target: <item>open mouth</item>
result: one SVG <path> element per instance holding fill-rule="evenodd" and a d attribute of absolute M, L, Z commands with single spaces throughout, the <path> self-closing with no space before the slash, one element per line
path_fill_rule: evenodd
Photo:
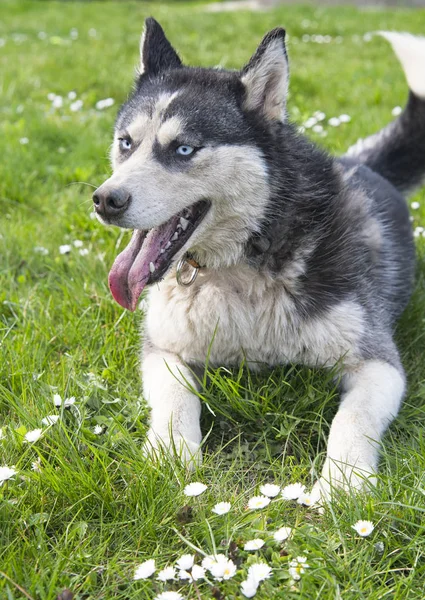
<path fill-rule="evenodd" d="M 109 286 L 114 299 L 122 306 L 132 311 L 136 308 L 138 300 L 145 286 L 159 281 L 165 274 L 170 267 L 173 257 L 186 243 L 205 216 L 210 206 L 209 200 L 201 200 L 190 207 L 186 208 L 163 224 L 148 231 L 135 230 L 129 244 L 116 258 L 109 275 Z"/>

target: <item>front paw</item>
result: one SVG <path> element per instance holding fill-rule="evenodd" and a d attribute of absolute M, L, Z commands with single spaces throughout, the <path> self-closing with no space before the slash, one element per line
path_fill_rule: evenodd
<path fill-rule="evenodd" d="M 314 502 L 322 506 L 332 500 L 333 496 L 341 490 L 349 494 L 367 491 L 376 485 L 376 472 L 373 466 L 367 465 L 359 465 L 353 466 L 344 462 L 331 460 L 327 458 L 324 465 L 321 476 L 318 481 L 314 484 L 311 495 Z"/>
<path fill-rule="evenodd" d="M 173 459 L 177 458 L 182 461 L 191 471 L 202 464 L 202 454 L 199 443 L 190 440 L 178 434 L 172 435 L 161 435 L 151 429 L 147 433 L 147 438 L 143 446 L 144 453 L 153 460 L 161 461 Z"/>

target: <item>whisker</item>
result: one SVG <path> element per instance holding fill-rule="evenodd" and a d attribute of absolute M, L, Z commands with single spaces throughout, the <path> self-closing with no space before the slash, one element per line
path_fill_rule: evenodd
<path fill-rule="evenodd" d="M 81 201 L 78 205 L 78 206 L 82 206 L 88 203 L 92 203 L 92 201 L 89 197 L 88 199 L 81 200 Z"/>
<path fill-rule="evenodd" d="M 87 182 L 79 181 L 74 181 L 76 182 L 71 182 L 64 187 L 69 187 L 69 186 L 78 184 L 83 185 L 85 185 L 96 189 L 98 186 L 91 184 Z"/>

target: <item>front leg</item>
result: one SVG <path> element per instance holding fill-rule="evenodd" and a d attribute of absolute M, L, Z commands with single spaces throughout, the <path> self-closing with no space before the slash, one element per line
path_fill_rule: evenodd
<path fill-rule="evenodd" d="M 327 455 L 320 480 L 313 487 L 313 494 L 316 498 L 320 496 L 327 500 L 331 495 L 333 487 L 348 489 L 361 489 L 367 486 L 367 481 L 374 483 L 378 460 L 378 448 L 381 437 L 387 427 L 399 410 L 405 387 L 405 378 L 401 367 L 395 367 L 388 363 L 377 360 L 371 360 L 364 363 L 355 370 L 346 371 L 342 378 L 343 394 L 340 406 L 331 426 L 328 443 Z"/>
<path fill-rule="evenodd" d="M 159 350 L 150 344 L 146 342 L 143 353 L 142 370 L 144 396 L 151 408 L 151 420 L 146 449 L 150 454 L 160 447 L 175 453 L 190 466 L 201 461 L 200 445 L 202 437 L 200 427 L 200 419 L 201 407 L 199 399 L 189 388 L 196 388 L 197 384 L 191 372 L 175 354 Z"/>

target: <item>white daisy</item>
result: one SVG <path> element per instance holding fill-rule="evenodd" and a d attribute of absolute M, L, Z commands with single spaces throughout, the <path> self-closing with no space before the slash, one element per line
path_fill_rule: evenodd
<path fill-rule="evenodd" d="M 207 556 L 203 559 L 201 563 L 203 568 L 207 569 L 205 570 L 210 570 L 211 566 L 215 563 L 217 559 L 217 555 L 215 556 Z"/>
<path fill-rule="evenodd" d="M 333 117 L 328 120 L 328 123 L 330 126 L 337 127 L 340 125 L 340 119 L 336 117 Z"/>
<path fill-rule="evenodd" d="M 54 394 L 53 399 L 54 406 L 58 407 L 62 405 L 62 399 L 60 395 L 58 394 Z"/>
<path fill-rule="evenodd" d="M 53 108 L 61 108 L 63 105 L 63 98 L 59 95 L 54 95 L 54 97 L 52 100 L 52 104 Z"/>
<path fill-rule="evenodd" d="M 146 579 L 150 577 L 155 572 L 156 568 L 154 559 L 149 559 L 136 567 L 133 579 L 135 580 Z"/>
<path fill-rule="evenodd" d="M 250 598 L 254 597 L 258 589 L 258 585 L 255 581 L 251 579 L 247 579 L 241 583 L 241 592 L 246 598 Z"/>
<path fill-rule="evenodd" d="M 83 247 L 83 243 L 84 244 L 82 240 L 77 239 L 72 242 L 74 247 L 79 248 Z"/>
<path fill-rule="evenodd" d="M 343 114 L 338 117 L 340 122 L 343 123 L 347 123 L 351 121 L 351 117 L 347 114 Z"/>
<path fill-rule="evenodd" d="M 102 426 L 98 425 L 95 425 L 93 429 L 93 433 L 96 435 L 100 435 L 103 431 L 103 430 Z"/>
<path fill-rule="evenodd" d="M 316 501 L 311 495 L 306 493 L 302 493 L 298 498 L 297 500 L 298 504 L 304 505 L 309 507 L 314 505 Z"/>
<path fill-rule="evenodd" d="M 185 495 L 189 497 L 198 496 L 206 491 L 207 487 L 208 486 L 200 482 L 194 482 L 190 484 L 189 484 L 185 487 L 183 491 Z"/>
<path fill-rule="evenodd" d="M 0 428 L 0 440 L 5 438 L 6 437 L 4 433 L 3 434 L 3 430 L 4 429 Z"/>
<path fill-rule="evenodd" d="M 21 137 L 19 141 L 21 145 L 27 145 L 29 142 L 29 138 L 27 137 Z"/>
<path fill-rule="evenodd" d="M 411 203 L 411 208 L 414 210 L 416 210 L 420 208 L 420 203 L 416 201 L 415 201 Z"/>
<path fill-rule="evenodd" d="M 299 483 L 296 483 L 288 485 L 282 489 L 282 497 L 287 500 L 297 500 L 299 496 L 303 493 L 304 493 L 305 486 Z"/>
<path fill-rule="evenodd" d="M 83 105 L 83 101 L 81 99 L 77 99 L 79 100 L 76 100 L 70 104 L 70 109 L 72 112 L 76 112 L 80 110 L 81 109 Z"/>
<path fill-rule="evenodd" d="M 68 94 L 68 99 L 70 99 L 72 101 L 76 99 L 77 95 L 75 91 L 70 91 Z"/>
<path fill-rule="evenodd" d="M 41 460 L 39 456 L 37 459 L 37 460 L 31 463 L 31 467 L 34 472 L 42 472 Z"/>
<path fill-rule="evenodd" d="M 191 579 L 191 575 L 188 571 L 184 570 L 180 570 L 178 573 L 178 578 L 181 580 L 189 580 Z"/>
<path fill-rule="evenodd" d="M 59 246 L 59 251 L 61 255 L 67 254 L 71 252 L 71 246 L 68 244 L 64 244 Z"/>
<path fill-rule="evenodd" d="M 270 577 L 272 573 L 271 567 L 265 563 L 261 562 L 259 563 L 255 563 L 251 565 L 248 569 L 248 579 L 254 582 L 259 583 Z"/>
<path fill-rule="evenodd" d="M 259 496 L 255 496 L 249 499 L 248 504 L 248 508 L 253 510 L 256 509 L 260 509 L 264 508 L 268 506 L 270 502 L 270 498 L 261 495 Z"/>
<path fill-rule="evenodd" d="M 79 254 L 82 256 L 87 256 L 89 253 L 89 249 L 87 248 L 83 248 L 79 250 Z"/>
<path fill-rule="evenodd" d="M 263 539 L 258 538 L 256 539 L 250 540 L 246 542 L 244 546 L 244 550 L 249 551 L 255 551 L 261 549 L 264 545 L 265 543 Z"/>
<path fill-rule="evenodd" d="M 300 556 L 290 562 L 289 573 L 294 580 L 297 581 L 301 579 L 301 575 L 305 573 L 305 570 L 309 568 L 309 566 L 306 561 L 307 561 L 306 557 Z"/>
<path fill-rule="evenodd" d="M 58 421 L 60 417 L 57 415 L 49 415 L 45 417 L 41 421 L 43 425 L 49 426 L 54 424 Z"/>
<path fill-rule="evenodd" d="M 34 247 L 34 252 L 35 252 L 42 255 L 48 255 L 49 253 L 48 249 L 45 248 L 41 246 L 38 246 Z"/>
<path fill-rule="evenodd" d="M 194 563 L 194 555 L 186 554 L 184 555 L 183 555 L 176 561 L 176 565 L 179 569 L 184 570 L 189 570 L 193 567 Z"/>
<path fill-rule="evenodd" d="M 261 486 L 260 487 L 260 491 L 262 495 L 272 498 L 276 497 L 280 492 L 281 490 L 280 486 L 279 486 L 275 484 L 265 484 Z"/>
<path fill-rule="evenodd" d="M 303 124 L 306 129 L 310 129 L 311 128 L 317 124 L 317 119 L 314 117 L 310 117 Z"/>
<path fill-rule="evenodd" d="M 192 568 L 191 573 L 192 579 L 196 581 L 205 578 L 205 568 L 202 568 L 204 567 L 198 565 L 194 565 Z"/>
<path fill-rule="evenodd" d="M 391 112 L 392 112 L 392 116 L 399 116 L 402 112 L 402 107 L 398 106 L 397 106 L 393 108 Z"/>
<path fill-rule="evenodd" d="M 61 396 L 58 394 L 54 394 L 53 399 L 54 406 L 59 407 L 63 405 L 65 408 L 69 407 L 74 404 L 76 400 L 75 397 L 72 397 L 65 399 L 62 400 Z"/>
<path fill-rule="evenodd" d="M 17 473 L 15 467 L 2 466 L 1 468 L 0 466 L 0 487 L 3 483 L 3 482 L 14 477 Z"/>
<path fill-rule="evenodd" d="M 218 581 L 227 580 L 233 577 L 236 573 L 237 568 L 231 559 L 226 559 L 228 558 L 224 557 L 218 561 L 217 561 L 211 566 L 209 570 L 212 576 Z M 222 556 L 221 554 L 217 556 Z"/>
<path fill-rule="evenodd" d="M 114 99 L 112 98 L 107 98 L 97 102 L 96 105 L 95 104 L 97 110 L 102 110 L 111 106 L 114 104 Z"/>
<path fill-rule="evenodd" d="M 42 429 L 37 429 L 29 431 L 25 434 L 24 439 L 25 441 L 31 443 L 35 442 L 39 440 L 43 433 Z"/>
<path fill-rule="evenodd" d="M 284 541 L 290 536 L 292 532 L 292 528 L 284 526 L 274 532 L 273 536 L 275 540 L 279 542 Z"/>
<path fill-rule="evenodd" d="M 374 530 L 374 526 L 372 522 L 367 520 L 359 520 L 351 527 L 362 537 L 366 537 L 370 535 L 373 531 Z"/>
<path fill-rule="evenodd" d="M 158 572 L 157 579 L 164 582 L 171 580 L 174 580 L 176 576 L 176 572 L 174 567 L 170 566 L 167 567 Z"/>
<path fill-rule="evenodd" d="M 165 591 L 156 596 L 155 596 L 154 600 L 184 600 L 183 596 L 178 592 L 174 591 Z"/>
<path fill-rule="evenodd" d="M 318 124 L 314 126 L 313 125 L 312 131 L 315 133 L 322 133 L 324 130 L 322 125 Z"/>
<path fill-rule="evenodd" d="M 316 111 L 313 116 L 318 120 L 316 121 L 322 121 L 326 118 L 326 114 L 324 112 L 320 111 Z"/>
<path fill-rule="evenodd" d="M 231 508 L 231 504 L 228 502 L 221 502 L 217 504 L 216 504 L 212 510 L 212 512 L 218 515 L 223 515 L 229 512 Z"/>

